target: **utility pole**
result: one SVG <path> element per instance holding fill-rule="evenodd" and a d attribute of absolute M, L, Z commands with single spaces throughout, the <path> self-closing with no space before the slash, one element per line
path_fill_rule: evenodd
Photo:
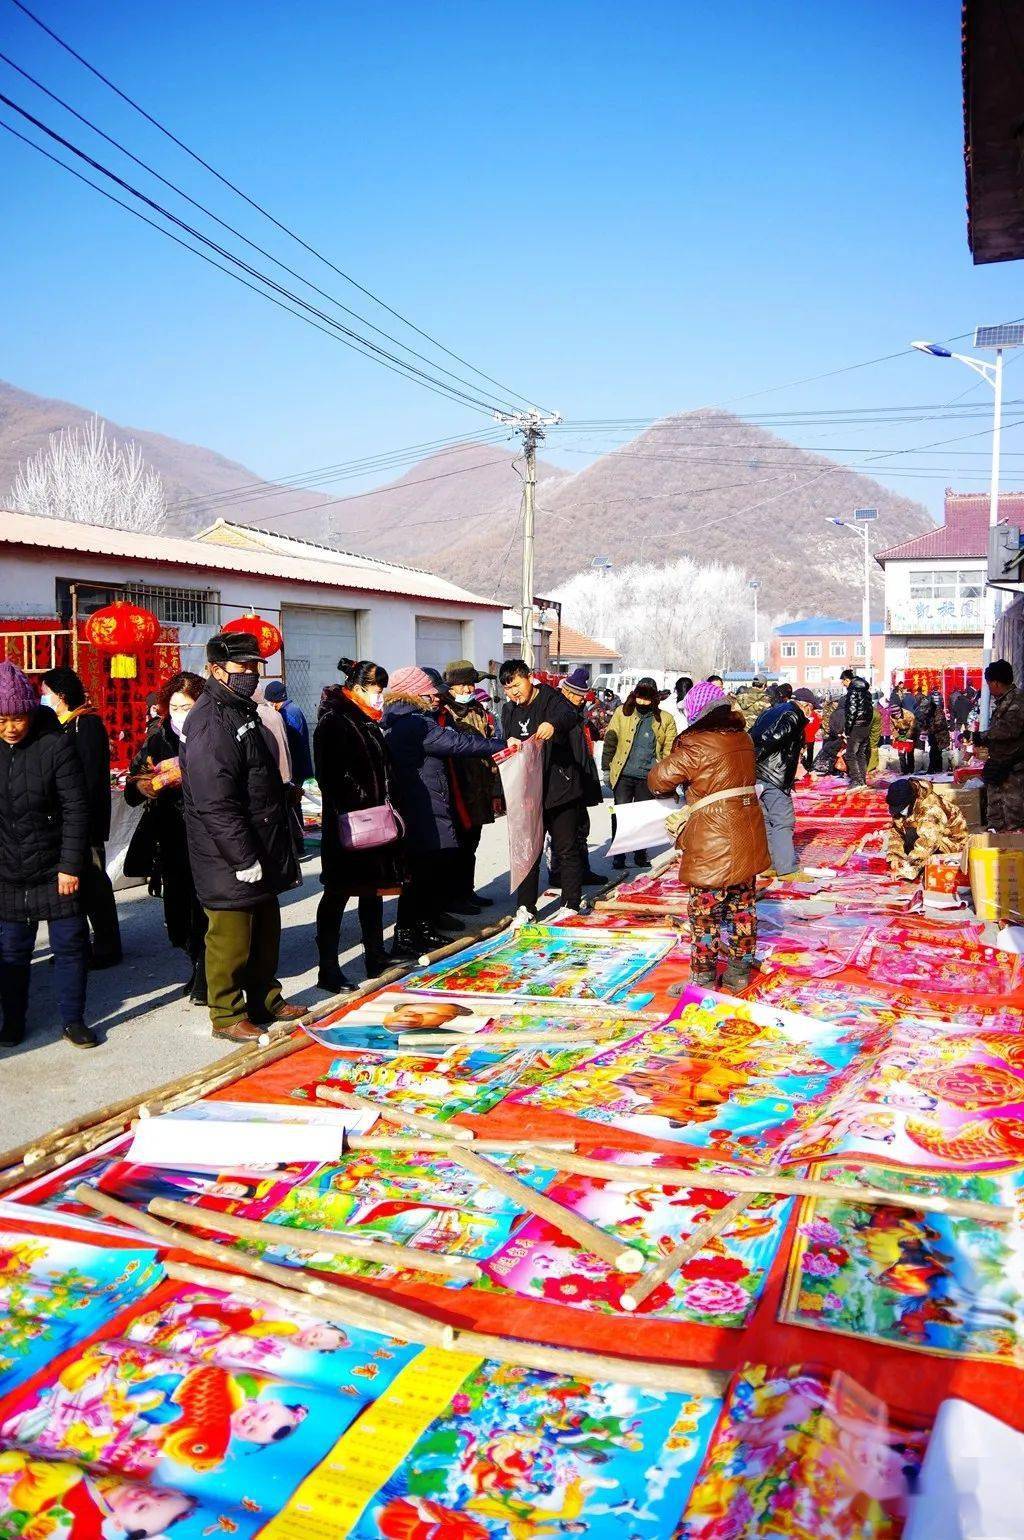
<path fill-rule="evenodd" d="M 513 428 L 521 437 L 526 466 L 522 495 L 523 547 L 521 601 L 522 656 L 528 667 L 533 668 L 535 661 L 533 630 L 535 610 L 534 578 L 536 493 L 536 447 L 545 437 L 544 429 L 561 421 L 561 413 L 544 416 L 535 411 L 518 413 L 494 413 L 495 419 Z"/>

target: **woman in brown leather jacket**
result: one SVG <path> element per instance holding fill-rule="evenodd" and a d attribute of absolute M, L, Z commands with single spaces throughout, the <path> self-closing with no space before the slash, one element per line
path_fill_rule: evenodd
<path fill-rule="evenodd" d="M 715 986 L 724 924 L 730 928 L 722 986 L 737 991 L 748 983 L 756 948 L 755 878 L 771 865 L 761 808 L 755 792 L 755 749 L 743 721 L 719 686 L 706 681 L 691 689 L 682 703 L 689 725 L 676 739 L 671 753 L 648 773 L 648 784 L 654 795 L 664 795 L 684 786 L 690 815 L 675 842 L 680 853 L 679 880 L 689 888 L 688 909 L 691 932 L 691 981 L 702 988 Z"/>

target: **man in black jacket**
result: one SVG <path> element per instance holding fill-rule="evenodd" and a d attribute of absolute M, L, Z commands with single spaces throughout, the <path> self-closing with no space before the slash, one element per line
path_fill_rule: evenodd
<path fill-rule="evenodd" d="M 805 716 L 799 705 L 792 700 L 792 685 L 785 683 L 778 686 L 779 703 L 760 714 L 751 730 L 756 752 L 756 781 L 762 787 L 761 804 L 774 870 L 780 876 L 791 875 L 798 867 L 793 838 L 795 819 L 791 795 L 804 744 Z"/>
<path fill-rule="evenodd" d="M 252 1041 L 271 1021 L 298 1019 L 303 1009 L 284 1003 L 277 973 L 281 928 L 279 894 L 300 881 L 289 821 L 288 798 L 275 755 L 252 698 L 259 680 L 260 656 L 255 638 L 248 633 L 221 633 L 208 642 L 209 677 L 203 693 L 188 715 L 186 735 L 181 741 L 184 804 L 191 868 L 197 892 L 207 915 L 206 970 L 213 1035 L 235 1042 Z"/>
<path fill-rule="evenodd" d="M 874 710 L 874 705 L 869 684 L 864 678 L 847 669 L 840 674 L 840 682 L 846 686 L 845 713 L 847 773 L 850 786 L 866 786 L 869 747 L 869 736 Z"/>
<path fill-rule="evenodd" d="M 89 964 L 93 969 L 111 966 L 121 962 L 122 948 L 115 896 L 106 868 L 105 846 L 110 834 L 111 813 L 110 760 L 109 736 L 104 723 L 88 702 L 84 684 L 76 672 L 69 667 L 55 667 L 42 674 L 43 694 L 41 703 L 55 712 L 62 727 L 73 743 L 82 767 L 89 808 L 88 846 L 89 856 L 82 877 L 81 896 L 82 908 L 92 932 Z"/>
<path fill-rule="evenodd" d="M 563 695 L 549 686 L 535 681 L 523 659 L 504 661 L 499 671 L 499 681 L 507 697 L 502 713 L 503 734 L 507 741 L 535 736 L 543 745 L 544 757 L 542 791 L 544 828 L 551 840 L 552 863 L 560 873 L 563 907 L 576 912 L 590 912 L 590 902 L 583 899 L 584 862 L 579 837 L 584 812 L 585 780 L 582 755 L 586 752 L 579 716 Z M 540 855 L 516 895 L 518 907 L 535 916 L 539 891 Z"/>

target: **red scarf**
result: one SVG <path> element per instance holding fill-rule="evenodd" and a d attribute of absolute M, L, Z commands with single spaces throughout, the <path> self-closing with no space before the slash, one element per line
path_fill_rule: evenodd
<path fill-rule="evenodd" d="M 366 716 L 376 722 L 380 722 L 383 714 L 382 709 L 372 707 L 358 697 L 347 687 L 342 687 L 342 695 L 353 704 Z"/>

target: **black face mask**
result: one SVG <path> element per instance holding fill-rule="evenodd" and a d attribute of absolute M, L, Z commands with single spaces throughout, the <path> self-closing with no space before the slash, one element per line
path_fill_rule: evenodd
<path fill-rule="evenodd" d="M 228 673 L 225 682 L 228 688 L 235 694 L 244 699 L 251 699 L 259 685 L 259 674 L 249 671 Z"/>
<path fill-rule="evenodd" d="M 654 708 L 654 703 L 649 701 L 647 702 L 638 701 L 636 703 L 638 711 L 645 714 L 652 712 Z"/>

